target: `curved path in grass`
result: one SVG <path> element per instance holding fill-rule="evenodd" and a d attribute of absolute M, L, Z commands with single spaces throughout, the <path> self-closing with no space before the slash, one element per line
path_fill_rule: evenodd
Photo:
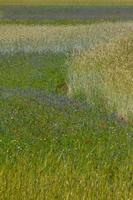
<path fill-rule="evenodd" d="M 33 100 L 34 100 L 40 104 L 44 105 L 55 106 L 59 108 L 73 107 L 79 109 L 84 109 L 91 108 L 91 106 L 89 104 L 80 102 L 80 101 L 73 99 L 66 97 L 68 96 L 59 95 L 55 93 L 50 93 L 50 94 L 44 90 L 37 89 L 31 88 L 26 89 L 18 88 L 12 89 L 4 88 L 0 88 L 0 98 L 5 99 L 17 96 L 27 97 Z"/>

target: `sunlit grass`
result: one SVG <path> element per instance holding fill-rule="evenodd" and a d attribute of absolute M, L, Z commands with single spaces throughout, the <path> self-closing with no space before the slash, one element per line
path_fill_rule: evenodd
<path fill-rule="evenodd" d="M 133 74 L 132 67 L 133 61 L 132 63 L 133 51 L 133 39 L 130 34 L 126 38 L 122 38 L 115 42 L 111 42 L 107 44 L 97 46 L 97 47 L 90 51 L 84 53 L 75 57 L 70 66 L 69 78 L 70 88 L 70 95 L 84 95 L 86 100 L 90 103 L 98 106 L 103 107 L 111 112 L 117 112 L 119 116 L 123 117 L 132 116 L 133 114 L 133 109 L 132 105 L 133 99 L 133 78 L 132 80 Z"/>

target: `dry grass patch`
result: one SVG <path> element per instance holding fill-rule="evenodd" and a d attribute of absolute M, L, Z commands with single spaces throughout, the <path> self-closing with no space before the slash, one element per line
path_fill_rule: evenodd
<path fill-rule="evenodd" d="M 133 23 L 131 22 L 122 23 L 118 22 L 119 23 L 105 23 L 89 25 L 64 26 L 43 26 L 37 25 L 33 26 L 19 25 L 0 25 L 0 54 L 11 53 L 23 52 L 28 53 L 44 53 L 48 52 L 57 53 L 63 53 L 76 51 L 80 52 L 91 48 L 95 46 L 100 43 L 104 43 L 109 41 L 114 38 L 118 39 L 119 37 L 127 34 L 127 32 L 133 32 Z"/>
<path fill-rule="evenodd" d="M 99 107 L 103 107 L 112 112 L 118 112 L 119 116 L 123 116 L 126 118 L 133 115 L 133 59 L 132 61 L 133 55 L 133 36 L 128 36 L 130 37 L 125 37 L 121 39 L 116 42 L 112 42 L 102 45 L 98 46 L 92 50 L 74 58 L 71 65 L 69 73 L 69 79 L 70 95 L 84 95 L 88 102 L 90 102 L 95 105 Z"/>

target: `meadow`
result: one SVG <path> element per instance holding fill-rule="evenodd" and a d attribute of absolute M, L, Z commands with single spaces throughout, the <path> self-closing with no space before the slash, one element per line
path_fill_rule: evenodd
<path fill-rule="evenodd" d="M 132 69 L 133 67 L 133 22 L 131 19 L 126 21 L 115 20 L 115 22 L 107 21 L 101 22 L 99 18 L 100 22 L 81 24 L 55 24 L 25 23 L 16 22 L 9 24 L 9 21 L 0 24 L 0 30 L 0 200 L 85 200 L 133 200 L 133 195 L 133 87 Z"/>

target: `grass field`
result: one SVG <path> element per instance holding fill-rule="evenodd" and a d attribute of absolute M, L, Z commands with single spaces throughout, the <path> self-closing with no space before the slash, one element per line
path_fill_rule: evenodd
<path fill-rule="evenodd" d="M 121 21 L 117 20 L 114 22 L 103 22 L 83 25 L 77 24 L 67 26 L 58 24 L 46 25 L 38 23 L 28 25 L 26 20 L 25 26 L 18 22 L 11 24 L 1 21 L 0 30 L 0 200 L 101 200 L 132 200 L 133 194 L 133 116 L 132 112 L 133 92 L 133 87 L 132 72 L 133 64 L 132 60 L 133 54 L 133 20 Z"/>

